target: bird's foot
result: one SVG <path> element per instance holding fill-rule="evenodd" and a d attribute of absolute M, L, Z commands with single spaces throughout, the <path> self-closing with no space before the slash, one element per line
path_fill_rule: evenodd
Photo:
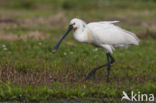
<path fill-rule="evenodd" d="M 58 50 L 54 49 L 53 48 L 52 53 L 54 53 Z"/>
<path fill-rule="evenodd" d="M 109 79 L 107 78 L 106 82 L 109 83 Z"/>
<path fill-rule="evenodd" d="M 90 71 L 84 80 L 85 81 L 89 79 L 93 76 L 95 77 L 95 73 L 97 73 L 95 71 L 91 71 L 91 73 Z"/>

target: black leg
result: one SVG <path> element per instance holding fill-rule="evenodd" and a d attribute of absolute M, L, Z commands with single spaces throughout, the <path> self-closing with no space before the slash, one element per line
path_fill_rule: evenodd
<path fill-rule="evenodd" d="M 115 62 L 115 60 L 110 53 L 108 53 L 106 54 L 110 57 L 111 61 L 110 60 L 111 64 Z"/>
<path fill-rule="evenodd" d="M 107 55 L 107 65 L 108 63 L 107 68 L 107 82 L 109 82 L 109 77 L 111 65 L 110 62 L 110 54 L 109 53 L 105 54 Z"/>
<path fill-rule="evenodd" d="M 107 64 L 102 65 L 98 67 L 91 70 L 91 73 L 90 71 L 84 80 L 85 80 L 85 81 L 89 79 L 90 79 L 91 76 L 95 75 L 96 71 L 101 68 L 105 66 L 108 66 L 109 64 L 109 69 L 108 69 L 110 72 L 110 64 L 114 63 L 115 61 L 113 57 L 112 57 L 110 53 L 105 54 L 107 55 Z M 107 80 L 108 82 L 109 75 L 109 71 L 107 74 Z M 111 60 L 108 65 L 108 60 L 109 56 Z"/>
<path fill-rule="evenodd" d="M 96 71 L 101 68 L 105 66 L 107 66 L 107 64 L 103 64 L 105 65 L 102 65 L 98 67 L 91 70 L 86 77 L 84 81 L 88 80 L 88 78 L 89 80 L 91 76 L 95 75 Z"/>

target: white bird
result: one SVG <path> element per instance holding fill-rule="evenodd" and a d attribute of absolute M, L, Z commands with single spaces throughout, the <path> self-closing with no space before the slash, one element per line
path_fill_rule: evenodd
<path fill-rule="evenodd" d="M 107 66 L 107 82 L 109 79 L 109 74 L 111 66 L 111 64 L 115 62 L 115 61 L 111 54 L 113 53 L 113 50 L 117 49 L 115 48 L 119 48 L 123 47 L 126 48 L 130 45 L 139 45 L 139 40 L 135 34 L 126 30 L 123 29 L 118 26 L 114 25 L 114 23 L 118 23 L 120 21 L 109 21 L 93 22 L 86 24 L 83 20 L 76 18 L 75 18 L 70 21 L 70 22 L 68 30 L 63 36 L 54 48 L 53 51 L 55 53 L 59 46 L 62 41 L 72 29 L 74 30 L 74 34 L 73 34 L 75 39 L 80 42 L 84 43 L 88 43 L 98 47 L 103 48 L 103 49 L 106 53 L 107 59 L 107 64 L 105 64 L 96 68 L 95 68 L 89 73 L 85 79 L 86 80 L 90 78 L 97 70 L 105 66 Z"/>

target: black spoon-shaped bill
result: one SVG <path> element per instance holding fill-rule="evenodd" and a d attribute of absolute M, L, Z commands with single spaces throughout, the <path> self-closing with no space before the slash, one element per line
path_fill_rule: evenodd
<path fill-rule="evenodd" d="M 54 48 L 53 48 L 52 52 L 55 53 L 59 47 L 64 38 L 66 37 L 73 28 L 73 26 L 71 25 L 69 25 L 68 30 L 66 32 L 61 38 Z"/>

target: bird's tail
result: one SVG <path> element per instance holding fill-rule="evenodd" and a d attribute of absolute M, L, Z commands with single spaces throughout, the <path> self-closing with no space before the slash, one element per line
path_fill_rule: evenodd
<path fill-rule="evenodd" d="M 125 32 L 129 35 L 126 36 L 129 36 L 128 40 L 130 44 L 137 45 L 139 45 L 140 40 L 139 39 L 136 35 L 136 34 L 133 33 L 126 30 L 123 31 Z"/>

